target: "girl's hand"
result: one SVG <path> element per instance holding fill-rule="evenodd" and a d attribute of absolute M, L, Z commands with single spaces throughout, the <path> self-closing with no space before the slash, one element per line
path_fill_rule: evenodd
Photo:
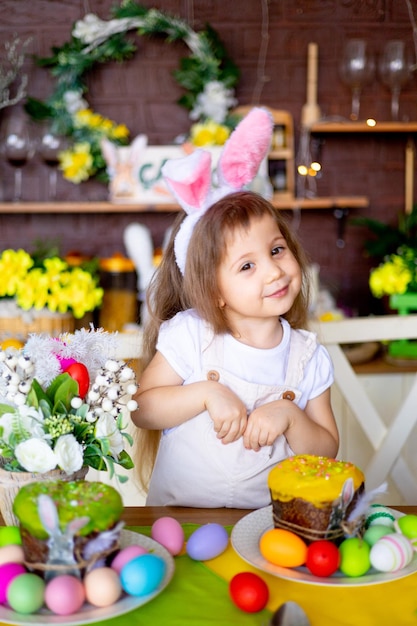
<path fill-rule="evenodd" d="M 207 393 L 205 401 L 205 407 L 209 414 L 213 422 L 213 426 L 218 438 L 225 444 L 235 441 L 241 437 L 245 431 L 247 424 L 247 412 L 244 404 L 237 395 L 228 388 L 220 383 L 211 383 L 207 388 Z"/>
<path fill-rule="evenodd" d="M 290 419 L 288 409 L 295 405 L 287 400 L 280 400 L 268 403 L 256 408 L 249 417 L 246 429 L 244 435 L 244 445 L 246 449 L 251 449 L 257 452 L 261 447 L 272 445 L 278 437 L 284 433 L 290 425 Z"/>

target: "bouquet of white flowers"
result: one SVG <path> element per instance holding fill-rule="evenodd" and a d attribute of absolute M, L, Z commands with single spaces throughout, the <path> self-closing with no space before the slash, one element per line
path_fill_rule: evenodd
<path fill-rule="evenodd" d="M 92 329 L 83 329 L 54 338 L 47 335 L 31 335 L 22 349 L 8 348 L 0 351 L 0 446 L 1 464 L 4 470 L 44 473 L 54 469 L 60 469 L 71 475 L 85 465 L 98 470 L 108 470 L 113 477 L 115 463 L 127 469 L 133 468 L 132 459 L 124 448 L 125 441 L 132 445 L 132 438 L 124 429 L 122 409 L 130 411 L 137 409 L 137 403 L 131 398 L 137 389 L 134 371 L 123 361 L 113 359 L 115 334 Z M 118 476 L 121 482 L 126 482 L 127 476 Z"/>

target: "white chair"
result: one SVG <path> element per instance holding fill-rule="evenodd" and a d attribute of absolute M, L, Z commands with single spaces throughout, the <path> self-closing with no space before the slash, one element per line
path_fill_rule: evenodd
<path fill-rule="evenodd" d="M 387 426 L 367 394 L 358 377 L 341 348 L 341 344 L 351 344 L 372 341 L 381 341 L 399 339 L 417 339 L 417 315 L 355 318 L 331 322 L 311 323 L 311 329 L 317 332 L 319 340 L 326 345 L 334 364 L 335 372 L 335 382 L 361 427 L 373 449 L 373 454 L 367 466 L 363 468 L 366 478 L 367 487 L 371 489 L 379 485 L 390 475 L 408 504 L 415 503 L 417 499 L 417 479 L 402 455 L 403 448 L 417 423 L 417 372 L 410 390 L 404 397 L 400 407 Z"/>

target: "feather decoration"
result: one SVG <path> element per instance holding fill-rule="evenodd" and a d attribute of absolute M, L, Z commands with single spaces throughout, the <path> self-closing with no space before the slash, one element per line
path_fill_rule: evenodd
<path fill-rule="evenodd" d="M 348 523 L 353 522 L 365 516 L 367 513 L 369 506 L 374 502 L 376 497 L 382 494 L 387 492 L 387 483 L 385 482 L 379 486 L 372 490 L 368 492 L 364 491 L 364 492 L 358 499 L 356 504 L 353 509 L 350 513 L 347 520 Z"/>
<path fill-rule="evenodd" d="M 119 539 L 121 531 L 124 525 L 124 521 L 120 522 L 110 530 L 104 531 L 89 541 L 83 548 L 82 556 L 84 560 L 89 561 L 96 555 L 102 553 L 106 554 L 114 545 Z M 100 558 L 87 568 L 89 570 L 103 566 L 105 562 L 105 558 Z"/>

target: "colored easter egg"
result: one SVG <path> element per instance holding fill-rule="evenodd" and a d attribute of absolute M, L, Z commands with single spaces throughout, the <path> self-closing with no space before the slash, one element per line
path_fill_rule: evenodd
<path fill-rule="evenodd" d="M 412 514 L 408 514 L 401 517 L 397 519 L 394 525 L 398 532 L 402 533 L 405 536 L 410 539 L 417 539 L 417 515 Z"/>
<path fill-rule="evenodd" d="M 384 536 L 395 532 L 395 528 L 379 524 L 372 524 L 364 533 L 363 538 L 371 547 L 380 539 Z"/>
<path fill-rule="evenodd" d="M 166 565 L 164 560 L 157 555 L 148 553 L 137 557 L 129 561 L 122 569 L 120 573 L 120 579 L 123 590 L 127 593 L 134 596 L 144 596 L 149 594 L 156 590 L 162 581 L 166 571 Z"/>
<path fill-rule="evenodd" d="M 156 541 L 162 545 L 174 556 L 180 553 L 184 544 L 184 532 L 180 523 L 176 519 L 166 516 L 160 518 L 153 523 L 151 530 L 151 537 Z"/>
<path fill-rule="evenodd" d="M 367 573 L 370 567 L 370 551 L 371 549 L 368 543 L 357 537 L 351 537 L 344 540 L 339 546 L 339 550 L 341 557 L 339 568 L 342 573 L 349 577 L 359 577 Z"/>
<path fill-rule="evenodd" d="M 338 569 L 341 557 L 338 549 L 336 545 L 330 541 L 326 540 L 319 540 L 309 544 L 307 551 L 306 565 L 312 574 L 319 577 L 329 577 Z"/>
<path fill-rule="evenodd" d="M 254 573 L 248 572 L 240 572 L 233 577 L 229 584 L 229 593 L 232 600 L 237 607 L 246 612 L 251 613 L 261 611 L 267 604 L 269 597 L 269 590 L 267 584 L 261 577 Z"/>
<path fill-rule="evenodd" d="M 0 526 L 0 547 L 11 545 L 21 545 L 22 541 L 19 527 L 15 526 Z"/>
<path fill-rule="evenodd" d="M 78 394 L 80 398 L 84 398 L 88 391 L 90 382 L 89 373 L 87 367 L 83 364 L 79 362 L 76 362 L 69 365 L 65 370 L 78 384 Z"/>
<path fill-rule="evenodd" d="M 284 567 L 295 567 L 303 565 L 306 561 L 307 555 L 307 545 L 299 536 L 285 529 L 274 528 L 268 530 L 262 534 L 259 544 L 259 548 L 262 555 L 266 560 L 276 565 Z"/>
<path fill-rule="evenodd" d="M 370 554 L 370 560 L 373 567 L 380 572 L 394 572 L 404 568 L 410 563 L 413 557 L 413 547 L 409 539 L 403 535 L 398 533 L 393 533 L 382 538 L 372 546 Z"/>
<path fill-rule="evenodd" d="M 36 612 L 44 605 L 45 581 L 39 576 L 32 573 L 23 573 L 12 580 L 7 590 L 7 601 L 11 608 L 18 613 L 27 614 L 31 614 Z"/>
<path fill-rule="evenodd" d="M 193 559 L 202 561 L 209 560 L 218 556 L 225 551 L 228 545 L 229 539 L 226 529 L 218 523 L 208 523 L 200 527 L 191 534 L 187 542 L 186 549 L 187 554 Z"/>
<path fill-rule="evenodd" d="M 81 607 L 85 600 L 85 592 L 83 583 L 77 577 L 70 575 L 60 575 L 53 578 L 47 585 L 45 591 L 45 604 L 52 612 L 58 615 L 70 615 L 77 612 Z"/>
<path fill-rule="evenodd" d="M 5 563 L 0 566 L 0 603 L 3 604 L 7 601 L 7 591 L 8 587 L 14 578 L 19 575 L 27 572 L 26 568 L 20 563 Z"/>
<path fill-rule="evenodd" d="M 97 567 L 86 574 L 84 578 L 84 583 L 86 598 L 93 606 L 102 607 L 110 606 L 116 602 L 120 598 L 122 591 L 121 585 L 118 573 L 114 569 L 107 567 Z"/>
<path fill-rule="evenodd" d="M 123 567 L 131 560 L 146 553 L 148 551 L 141 546 L 137 545 L 130 545 L 120 550 L 114 558 L 111 563 L 111 567 L 119 574 Z"/>
<path fill-rule="evenodd" d="M 10 545 L 6 545 L 0 548 L 0 565 L 7 563 L 23 563 L 25 559 L 24 551 L 21 545 L 11 544 Z"/>
<path fill-rule="evenodd" d="M 389 508 L 379 504 L 372 504 L 368 509 L 365 521 L 365 529 L 374 524 L 385 525 L 390 527 L 394 527 L 395 517 Z"/>

